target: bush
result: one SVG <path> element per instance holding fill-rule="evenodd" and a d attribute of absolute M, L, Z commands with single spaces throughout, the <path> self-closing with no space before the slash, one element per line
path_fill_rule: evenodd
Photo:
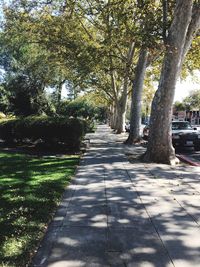
<path fill-rule="evenodd" d="M 89 121 L 98 121 L 103 122 L 106 118 L 107 114 L 107 110 L 106 107 L 102 106 L 98 106 L 93 103 L 92 102 L 80 97 L 73 101 L 69 102 L 68 101 L 62 102 L 62 103 L 59 110 L 59 114 L 66 116 L 80 117 L 85 119 Z"/>
<path fill-rule="evenodd" d="M 2 119 L 6 118 L 6 115 L 2 112 L 0 112 L 0 119 Z"/>
<path fill-rule="evenodd" d="M 40 80 L 35 78 L 34 76 L 20 73 L 16 73 L 12 75 L 8 75 L 6 82 L 4 87 L 0 86 L 0 110 L 7 113 L 10 112 L 18 116 L 31 116 L 45 114 L 50 115 L 54 113 L 55 111 L 53 106 L 45 91 L 43 89 L 43 82 Z"/>
<path fill-rule="evenodd" d="M 12 120 L 4 120 L 0 122 L 0 139 L 1 139 L 7 142 L 8 143 L 12 143 L 14 140 L 14 136 L 13 131 L 14 121 Z"/>
<path fill-rule="evenodd" d="M 80 146 L 81 141 L 85 133 L 85 129 L 87 128 L 86 121 L 74 118 L 71 119 L 63 117 L 52 117 L 42 116 L 40 117 L 27 117 L 22 119 L 20 118 L 4 121 L 0 123 L 0 138 L 9 143 L 15 142 L 16 143 L 22 142 L 26 142 L 27 138 L 31 143 L 37 140 L 40 140 L 45 143 L 50 145 L 57 144 L 61 143 L 66 145 L 70 149 L 77 150 Z"/>

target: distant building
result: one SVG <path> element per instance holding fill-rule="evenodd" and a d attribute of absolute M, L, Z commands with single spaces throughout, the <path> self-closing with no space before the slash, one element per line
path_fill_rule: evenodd
<path fill-rule="evenodd" d="M 196 125 L 200 125 L 200 110 L 196 110 L 192 111 L 186 111 L 186 120 L 190 122 L 191 124 Z"/>
<path fill-rule="evenodd" d="M 174 109 L 173 116 L 173 120 L 185 121 L 189 121 L 192 125 L 200 125 L 200 110 L 184 111 L 175 111 Z"/>

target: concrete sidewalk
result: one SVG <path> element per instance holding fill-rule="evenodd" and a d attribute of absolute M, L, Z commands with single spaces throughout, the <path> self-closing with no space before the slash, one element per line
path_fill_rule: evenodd
<path fill-rule="evenodd" d="M 200 266 L 200 168 L 187 166 L 171 167 L 166 165 L 146 164 L 137 161 L 137 155 L 141 152 L 142 148 L 138 146 L 126 146 L 121 143 L 121 136 L 112 134 L 108 126 L 103 125 L 98 127 L 97 132 L 90 135 L 90 148 L 84 156 L 73 181 L 66 191 L 59 209 L 51 225 L 33 262 L 33 267 L 108 267 L 169 267 L 174 266 L 179 267 Z M 129 163 L 125 154 L 133 154 L 133 164 Z"/>

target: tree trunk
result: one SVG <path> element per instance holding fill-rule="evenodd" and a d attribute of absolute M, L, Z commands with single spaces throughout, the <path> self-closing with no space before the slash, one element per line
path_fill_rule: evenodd
<path fill-rule="evenodd" d="M 164 44 L 166 44 L 167 30 L 167 25 L 168 21 L 167 21 L 168 5 L 168 0 L 162 0 L 163 10 L 163 38 Z"/>
<path fill-rule="evenodd" d="M 123 85 L 122 94 L 116 106 L 117 108 L 117 118 L 116 133 L 119 134 L 125 131 L 125 126 L 126 110 L 127 106 L 128 90 L 129 77 L 130 73 L 130 68 L 132 63 L 135 47 L 135 43 L 133 42 L 131 42 L 127 56 L 126 65 L 124 75 Z"/>
<path fill-rule="evenodd" d="M 57 86 L 56 91 L 56 109 L 58 112 L 59 106 L 60 108 L 61 99 L 62 91 L 62 87 L 65 82 L 65 80 L 62 80 L 62 82 L 61 80 Z"/>
<path fill-rule="evenodd" d="M 182 1 L 184 0 L 177 0 L 173 21 L 169 30 L 169 34 L 167 40 L 166 50 L 161 73 L 158 89 L 154 97 L 152 105 L 151 114 L 150 124 L 149 139 L 147 150 L 144 156 L 144 160 L 149 162 L 153 162 L 171 164 L 175 164 L 176 160 L 175 151 L 172 145 L 171 134 L 172 107 L 173 103 L 176 82 L 180 72 L 181 67 L 183 60 L 184 45 L 185 45 L 187 31 L 191 20 L 192 12 L 192 0 Z"/>
<path fill-rule="evenodd" d="M 114 103 L 111 108 L 111 114 L 110 125 L 111 129 L 116 129 L 116 121 L 117 113 L 116 115 L 117 111 Z"/>
<path fill-rule="evenodd" d="M 129 144 L 133 144 L 133 143 L 138 141 L 141 137 L 140 136 L 141 116 L 142 98 L 143 86 L 146 68 L 148 53 L 146 48 L 141 48 L 141 49 L 137 65 L 135 71 L 135 77 L 133 82 L 132 95 L 131 110 L 130 131 L 129 136 L 125 143 Z"/>
<path fill-rule="evenodd" d="M 125 122 L 126 110 L 127 96 L 124 96 L 123 98 L 119 100 L 116 106 L 116 124 L 115 129 L 117 134 L 120 134 L 125 131 Z"/>

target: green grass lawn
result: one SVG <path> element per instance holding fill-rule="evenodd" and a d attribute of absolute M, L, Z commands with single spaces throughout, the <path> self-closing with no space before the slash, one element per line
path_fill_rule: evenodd
<path fill-rule="evenodd" d="M 64 189 L 70 181 L 70 177 L 74 174 L 75 168 L 79 160 L 79 156 L 54 157 L 42 158 L 29 156 L 21 154 L 4 153 L 0 152 L 0 266 L 13 266 L 20 267 L 27 266 L 43 235 L 44 231 L 54 212 L 60 200 Z"/>

